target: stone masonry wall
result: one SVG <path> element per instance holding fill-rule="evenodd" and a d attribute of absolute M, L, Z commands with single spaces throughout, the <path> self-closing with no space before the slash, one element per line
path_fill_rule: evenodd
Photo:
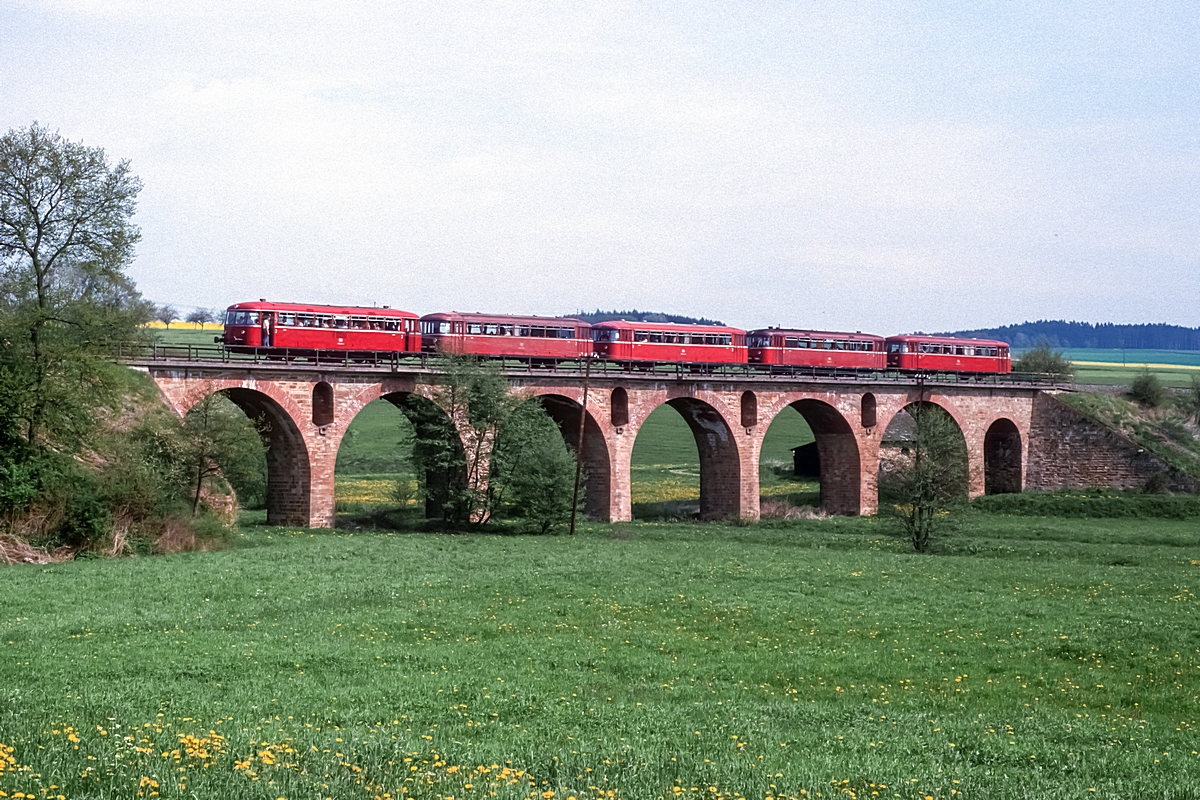
<path fill-rule="evenodd" d="M 1141 489 L 1154 474 L 1165 473 L 1176 490 L 1200 491 L 1197 481 L 1173 468 L 1160 458 L 1118 432 L 1092 421 L 1051 394 L 1041 393 L 1035 397 L 1030 435 L 1030 449 L 1026 483 L 1027 489 L 1052 490 L 1104 487 L 1120 489 Z"/>

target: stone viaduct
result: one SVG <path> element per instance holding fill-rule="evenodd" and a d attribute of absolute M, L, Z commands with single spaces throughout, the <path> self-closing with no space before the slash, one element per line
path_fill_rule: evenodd
<path fill-rule="evenodd" d="M 893 417 L 912 402 L 936 403 L 957 421 L 967 445 L 970 495 L 1021 490 L 1026 484 L 1037 387 L 1016 384 L 892 382 L 852 379 L 666 376 L 608 372 L 590 376 L 581 449 L 588 477 L 586 509 L 593 518 L 610 521 L 631 520 L 631 456 L 639 428 L 653 410 L 666 403 L 680 413 L 694 433 L 700 460 L 700 509 L 702 518 L 759 518 L 759 456 L 765 434 L 775 416 L 790 405 L 802 414 L 815 434 L 821 466 L 821 500 L 825 511 L 837 514 L 871 514 L 877 510 L 877 479 L 883 435 Z M 270 523 L 314 527 L 330 527 L 334 518 L 334 470 L 339 444 L 358 411 L 380 397 L 403 409 L 438 399 L 439 374 L 426 370 L 401 371 L 367 366 L 330 367 L 300 364 L 172 363 L 152 361 L 130 363 L 152 375 L 168 404 L 182 417 L 200 397 L 220 390 L 251 417 L 269 422 L 267 507 Z M 526 370 L 507 374 L 512 391 L 538 399 L 558 424 L 569 446 L 579 450 L 580 414 L 584 413 L 583 376 Z"/>

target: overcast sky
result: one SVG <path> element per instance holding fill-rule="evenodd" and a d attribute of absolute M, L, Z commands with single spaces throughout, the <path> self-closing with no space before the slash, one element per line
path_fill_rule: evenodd
<path fill-rule="evenodd" d="M 714 317 L 745 327 L 772 325 L 895 332 L 989 326 L 1042 318 L 1200 325 L 1200 12 L 1194 0 L 1145 2 L 739 3 L 300 2 L 116 0 L 0 0 L 0 130 L 38 122 L 130 162 L 144 183 L 137 218 L 144 236 L 132 272 L 146 297 L 183 306 L 223 306 L 250 298 L 393 306 L 423 313 L 453 309 L 545 314 L 628 307 Z"/>

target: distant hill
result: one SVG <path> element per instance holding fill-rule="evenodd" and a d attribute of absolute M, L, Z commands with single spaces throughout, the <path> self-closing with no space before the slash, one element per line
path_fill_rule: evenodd
<path fill-rule="evenodd" d="M 716 320 L 652 312 L 634 310 L 618 311 L 603 311 L 598 309 L 593 312 L 579 312 L 572 315 L 589 323 L 595 323 L 614 320 L 660 323 L 664 322 L 686 324 L 696 324 L 720 326 L 724 326 L 723 322 Z"/>
<path fill-rule="evenodd" d="M 966 330 L 951 332 L 952 336 L 998 339 L 1009 343 L 1016 348 L 1033 347 L 1044 341 L 1056 348 L 1107 348 L 1185 350 L 1200 350 L 1200 329 L 1164 324 L 1123 325 L 1108 323 L 1095 324 L 1078 322 L 1041 320 L 989 329 Z"/>

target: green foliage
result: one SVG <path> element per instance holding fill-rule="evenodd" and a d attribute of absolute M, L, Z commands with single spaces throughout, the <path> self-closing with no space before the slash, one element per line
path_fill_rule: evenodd
<path fill-rule="evenodd" d="M 94 423 L 94 410 L 114 389 L 99 364 L 110 343 L 137 337 L 138 325 L 146 319 L 147 308 L 125 272 L 140 234 L 131 221 L 140 184 L 123 161 L 110 168 L 103 150 L 70 142 L 35 125 L 0 136 L 0 403 L 5 421 L 18 423 L 29 451 L 46 445 L 71 452 L 79 448 Z"/>
<path fill-rule="evenodd" d="M 510 412 L 502 425 L 493 448 L 489 486 L 492 506 L 497 512 L 521 518 L 530 531 L 545 535 L 570 520 L 576 460 L 566 446 L 558 427 L 535 399 L 521 404 Z"/>
<path fill-rule="evenodd" d="M 1129 393 L 1132 398 L 1142 405 L 1151 408 L 1156 408 L 1164 404 L 1168 396 L 1168 391 L 1157 376 L 1146 369 L 1132 381 Z"/>
<path fill-rule="evenodd" d="M 928 552 L 935 531 L 948 515 L 952 506 L 967 499 L 967 456 L 965 442 L 953 418 L 941 407 L 927 403 L 915 403 L 906 409 L 915 422 L 913 437 L 903 452 L 880 477 L 881 509 L 897 518 L 916 552 Z"/>
<path fill-rule="evenodd" d="M 1181 399 L 1181 405 L 1186 417 L 1198 425 L 1200 425 L 1200 375 L 1192 375 L 1190 386 Z"/>
<path fill-rule="evenodd" d="M 196 514 L 206 487 L 211 491 L 221 489 L 212 485 L 214 480 L 223 479 L 230 483 L 245 507 L 257 507 L 265 500 L 266 482 L 266 462 L 262 439 L 269 431 L 261 429 L 220 392 L 210 392 L 194 404 L 184 420 L 185 447 L 182 457 L 189 476 L 192 515 Z"/>
<path fill-rule="evenodd" d="M 1096 488 L 1085 491 L 1045 492 L 1025 492 L 1017 494 L 984 495 L 971 501 L 971 508 L 993 514 L 1070 518 L 1117 519 L 1184 519 L 1200 517 L 1200 497 L 1192 495 L 1178 495 L 1170 496 Z"/>
<path fill-rule="evenodd" d="M 495 363 L 482 364 L 468 357 L 447 357 L 443 363 L 442 380 L 432 402 L 410 394 L 402 406 L 416 433 L 413 449 L 413 460 L 428 515 L 439 514 L 445 521 L 457 524 L 484 525 L 496 516 L 519 514 L 544 533 L 561 522 L 564 497 L 564 447 L 556 427 L 540 404 L 510 393 L 508 384 Z M 571 485 L 565 485 L 565 502 L 569 516 Z"/>
<path fill-rule="evenodd" d="M 1073 367 L 1071 363 L 1062 352 L 1053 350 L 1048 342 L 1044 342 L 1024 354 L 1012 364 L 1013 372 L 1045 374 L 1060 378 L 1069 378 L 1073 373 Z"/>

